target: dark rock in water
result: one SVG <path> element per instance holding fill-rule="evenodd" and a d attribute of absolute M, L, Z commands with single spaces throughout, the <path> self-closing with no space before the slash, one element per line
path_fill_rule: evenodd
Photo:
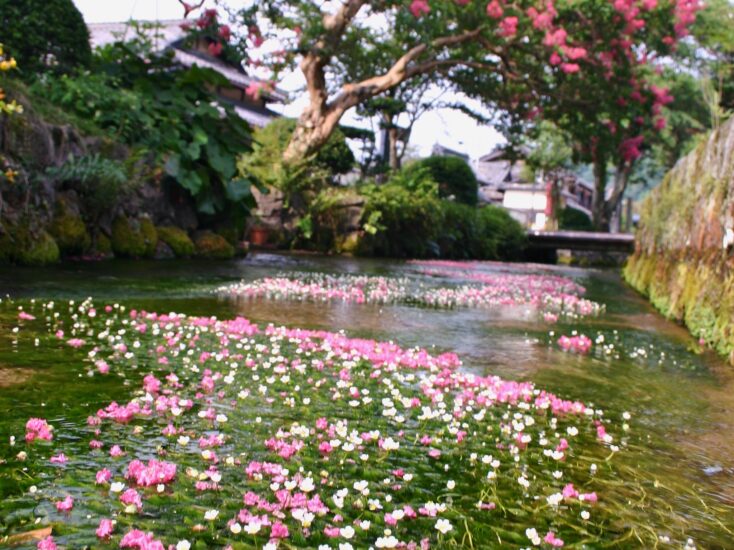
<path fill-rule="evenodd" d="M 176 256 L 170 246 L 161 240 L 159 240 L 156 246 L 156 250 L 154 255 L 154 259 L 174 259 Z"/>

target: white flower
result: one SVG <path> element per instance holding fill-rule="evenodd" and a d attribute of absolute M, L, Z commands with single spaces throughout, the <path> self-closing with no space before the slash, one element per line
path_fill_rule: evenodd
<path fill-rule="evenodd" d="M 435 525 L 435 529 L 444 534 L 453 529 L 453 527 L 449 520 L 443 519 L 438 519 Z"/>
<path fill-rule="evenodd" d="M 305 493 L 307 493 L 314 490 L 315 489 L 315 485 L 313 479 L 310 477 L 306 477 L 308 478 L 303 479 L 299 485 L 299 489 Z"/>
<path fill-rule="evenodd" d="M 248 534 L 254 535 L 254 534 L 258 533 L 261 527 L 261 523 L 258 521 L 249 521 L 245 526 L 245 532 Z"/>
<path fill-rule="evenodd" d="M 395 548 L 399 543 L 398 539 L 391 535 L 386 537 L 380 537 L 376 540 L 375 545 L 378 548 Z"/>
<path fill-rule="evenodd" d="M 553 506 L 557 506 L 561 503 L 563 499 L 563 495 L 560 493 L 554 493 L 546 498 L 547 501 L 549 505 Z"/>
<path fill-rule="evenodd" d="M 341 528 L 340 531 L 340 536 L 347 539 L 351 539 L 354 536 L 355 532 L 354 528 L 350 526 L 346 526 L 348 527 Z M 351 545 L 348 546 L 351 548 Z"/>
<path fill-rule="evenodd" d="M 204 515 L 205 519 L 211 521 L 215 520 L 218 516 L 220 511 L 216 510 L 207 510 Z"/>
<path fill-rule="evenodd" d="M 125 487 L 125 484 L 120 482 L 115 482 L 111 484 L 110 489 L 111 492 L 118 493 L 122 491 Z"/>
<path fill-rule="evenodd" d="M 242 526 L 237 522 L 236 522 L 230 525 L 230 531 L 234 534 L 239 534 L 242 530 Z"/>
<path fill-rule="evenodd" d="M 368 520 L 361 520 L 358 525 L 363 530 L 367 530 L 370 528 L 371 524 L 372 523 Z"/>
<path fill-rule="evenodd" d="M 191 546 L 190 542 L 186 540 L 181 540 L 177 543 L 176 548 L 176 550 L 190 550 Z"/>
<path fill-rule="evenodd" d="M 456 484 L 454 480 L 449 480 L 447 483 L 447 489 L 452 490 L 455 488 Z"/>
<path fill-rule="evenodd" d="M 541 539 L 536 529 L 534 528 L 528 528 L 525 532 L 526 535 L 533 545 L 538 546 L 541 544 Z"/>
<path fill-rule="evenodd" d="M 580 513 L 581 518 L 585 520 L 587 520 L 590 518 L 590 514 L 588 511 L 584 510 Z"/>

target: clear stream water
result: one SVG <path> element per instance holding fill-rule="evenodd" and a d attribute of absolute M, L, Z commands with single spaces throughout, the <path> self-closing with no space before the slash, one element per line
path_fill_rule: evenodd
<path fill-rule="evenodd" d="M 616 271 L 567 268 L 532 265 L 492 265 L 488 269 L 568 275 L 587 288 L 587 298 L 606 304 L 606 313 L 597 318 L 547 325 L 521 310 L 494 311 L 465 309 L 443 310 L 398 305 L 382 306 L 221 300 L 211 292 L 218 285 L 242 279 L 253 279 L 293 270 L 417 277 L 413 267 L 405 262 L 260 253 L 246 259 L 220 263 L 192 262 L 135 262 L 69 263 L 46 269 L 0 268 L 0 294 L 12 296 L 21 305 L 31 299 L 56 301 L 94 297 L 98 304 L 116 302 L 142 310 L 228 317 L 240 314 L 255 322 L 331 330 L 440 351 L 456 351 L 468 369 L 518 380 L 531 380 L 565 398 L 582 400 L 619 415 L 625 410 L 632 414 L 629 448 L 614 459 L 624 475 L 619 484 L 606 488 L 600 506 L 619 510 L 619 520 L 638 530 L 652 530 L 661 536 L 673 531 L 692 537 L 699 548 L 734 548 L 734 371 L 709 352 L 703 351 L 683 329 L 663 319 L 640 297 L 624 285 Z M 8 458 L 18 451 L 7 444 L 12 434 L 22 439 L 24 422 L 31 416 L 44 416 L 68 439 L 89 414 L 113 400 L 129 399 L 131 386 L 117 377 L 87 377 L 86 369 L 72 350 L 17 346 L 12 333 L 17 314 L 5 308 L 0 315 L 0 498 L 13 497 L 28 488 L 27 476 Z M 589 356 L 562 353 L 554 343 L 558 336 L 576 330 L 596 339 L 600 334 L 615 347 L 608 355 L 597 345 Z M 13 521 L 11 510 L 0 508 L 0 537 Z M 616 547 L 640 547 L 634 535 Z"/>

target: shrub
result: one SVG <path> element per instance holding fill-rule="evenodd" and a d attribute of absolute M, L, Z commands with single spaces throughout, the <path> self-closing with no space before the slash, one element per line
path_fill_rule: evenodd
<path fill-rule="evenodd" d="M 517 260 L 522 259 L 527 243 L 527 236 L 525 230 L 520 223 L 511 216 L 508 211 L 500 207 L 490 205 L 479 209 L 477 212 L 483 226 L 483 233 L 492 237 L 496 244 L 496 258 L 502 260 Z"/>
<path fill-rule="evenodd" d="M 296 127 L 296 119 L 280 118 L 271 122 L 263 128 L 255 131 L 253 151 L 243 157 L 239 166 L 241 174 L 252 176 L 264 185 L 271 186 L 285 192 L 318 188 L 329 182 L 334 175 L 347 173 L 355 163 L 355 157 L 347 144 L 343 133 L 338 128 L 334 131 L 327 142 L 312 159 L 300 166 L 283 166 L 282 156 Z"/>
<path fill-rule="evenodd" d="M 448 198 L 453 196 L 455 201 L 473 206 L 478 203 L 478 182 L 472 169 L 463 159 L 452 156 L 433 156 L 418 161 L 407 168 L 414 170 L 426 169 L 434 181 L 438 183 L 439 194 L 441 198 Z"/>
<path fill-rule="evenodd" d="M 100 216 L 115 206 L 124 195 L 133 190 L 137 182 L 129 179 L 124 163 L 96 155 L 74 157 L 70 155 L 66 162 L 59 168 L 51 168 L 46 171 L 48 175 L 61 182 L 63 186 L 75 190 L 79 196 L 84 211 L 89 217 L 90 222 L 96 222 Z"/>
<path fill-rule="evenodd" d="M 441 201 L 431 193 L 424 194 L 413 192 L 399 184 L 389 183 L 381 186 L 371 185 L 363 187 L 362 191 L 367 200 L 362 220 L 366 232 L 359 251 L 362 254 L 381 256 L 418 258 L 441 256 L 438 241 L 442 224 L 442 217 Z"/>
<path fill-rule="evenodd" d="M 565 207 L 559 212 L 558 221 L 559 229 L 567 230 L 588 231 L 593 231 L 594 227 L 591 219 L 584 213 L 579 210 L 569 207 Z"/>
<path fill-rule="evenodd" d="M 115 139 L 150 157 L 155 165 L 155 171 L 178 184 L 192 196 L 200 213 L 214 216 L 235 205 L 241 218 L 254 203 L 249 179 L 237 175 L 236 159 L 250 149 L 251 134 L 249 125 L 227 105 L 219 104 L 210 91 L 220 85 L 229 85 L 225 78 L 212 70 L 195 67 L 183 70 L 175 66 L 171 55 L 154 53 L 141 40 L 106 46 L 94 59 L 96 72 L 48 78 L 33 85 L 34 95 L 45 95 L 54 103 L 91 122 Z"/>
<path fill-rule="evenodd" d="M 361 188 L 366 200 L 362 220 L 365 233 L 358 251 L 363 254 L 396 257 L 441 257 L 459 259 L 511 260 L 521 258 L 525 245 L 525 230 L 504 209 L 491 206 L 478 208 L 451 201 L 439 199 L 436 184 L 420 170 L 413 169 L 400 172 L 383 186 L 368 185 Z"/>
<path fill-rule="evenodd" d="M 81 14 L 75 6 L 72 0 L 0 0 L 0 43 L 4 44 L 20 65 L 23 75 L 29 78 L 43 72 L 51 71 L 61 73 L 68 72 L 80 66 L 90 65 L 91 57 L 88 29 Z"/>

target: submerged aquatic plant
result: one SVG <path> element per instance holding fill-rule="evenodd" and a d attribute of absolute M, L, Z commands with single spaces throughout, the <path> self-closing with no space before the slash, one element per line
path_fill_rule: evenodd
<path fill-rule="evenodd" d="M 35 304 L 36 323 L 49 333 L 42 346 L 66 346 L 63 337 L 83 342 L 66 352 L 85 355 L 92 376 L 103 360 L 110 375 L 130 378 L 138 389 L 127 403 L 110 402 L 89 415 L 83 439 L 62 437 L 61 428 L 49 445 L 26 444 L 26 465 L 38 488 L 17 500 L 32 507 L 42 523 L 53 526 L 53 539 L 43 543 L 77 547 L 105 541 L 123 548 L 269 547 L 360 548 L 439 548 L 453 545 L 514 547 L 592 544 L 622 536 L 624 528 L 615 525 L 613 512 L 598 506 L 605 480 L 614 476 L 613 455 L 626 444 L 614 436 L 610 419 L 594 406 L 548 393 L 534 385 L 466 372 L 457 356 L 328 332 L 256 325 L 241 317 L 229 320 L 134 311 L 115 304 L 98 309 L 89 301 L 72 303 L 64 316 L 53 303 Z M 37 418 L 30 424 L 38 433 L 48 422 Z M 64 453 L 66 462 L 52 464 L 49 459 Z"/>

